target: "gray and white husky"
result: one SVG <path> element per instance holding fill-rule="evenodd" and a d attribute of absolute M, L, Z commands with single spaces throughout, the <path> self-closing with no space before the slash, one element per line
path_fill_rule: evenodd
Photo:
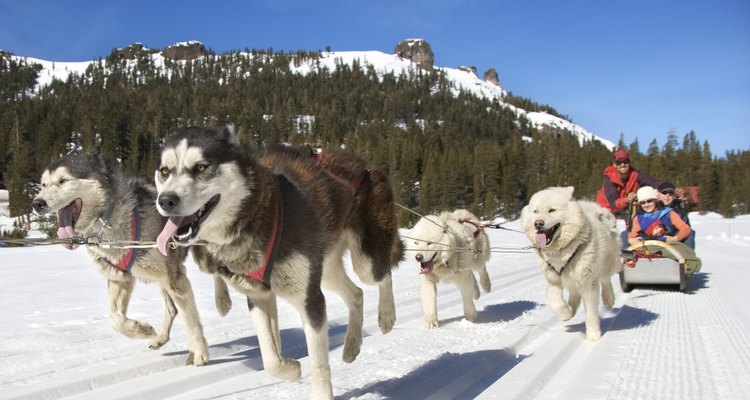
<path fill-rule="evenodd" d="M 76 237 L 97 237 L 103 242 L 154 241 L 166 220 L 155 209 L 156 190 L 152 184 L 142 179 L 126 178 L 116 162 L 96 154 L 72 153 L 49 164 L 41 176 L 42 189 L 31 204 L 37 214 L 55 212 L 58 216 L 58 237 L 62 239 Z M 183 318 L 189 336 L 189 355 L 187 363 L 202 366 L 208 361 L 209 355 L 192 289 L 183 264 L 187 250 L 183 247 L 164 256 L 156 249 L 133 249 L 91 245 L 86 247 L 96 269 L 107 279 L 110 324 L 116 331 L 130 338 L 150 339 L 149 348 L 158 349 L 168 341 L 172 324 L 179 310 Z M 144 322 L 128 318 L 126 314 L 136 280 L 160 284 L 165 308 L 162 330 L 157 334 L 152 326 Z M 76 245 L 66 244 L 67 249 L 75 249 Z"/>
<path fill-rule="evenodd" d="M 336 293 L 343 298 L 349 310 L 349 319 L 343 352 L 344 362 L 352 362 L 359 353 L 362 340 L 363 292 L 345 273 L 342 257 L 346 248 L 351 251 L 355 272 L 362 281 L 380 285 L 379 323 L 383 332 L 389 331 L 396 320 L 391 284 L 391 270 L 403 256 L 403 245 L 398 237 L 396 216 L 389 187 L 375 184 L 371 179 L 359 179 L 355 186 L 345 177 L 325 169 L 319 161 L 297 148 L 277 146 L 261 162 L 241 142 L 231 127 L 214 128 L 189 128 L 179 131 L 166 140 L 161 152 L 160 165 L 155 174 L 158 196 L 157 207 L 163 215 L 170 217 L 158 241 L 163 252 L 169 251 L 165 244 L 168 239 L 187 245 L 200 241 L 207 242 L 196 249 L 221 264 L 219 272 L 226 282 L 248 297 L 248 302 L 260 345 L 264 368 L 274 376 L 284 379 L 300 379 L 300 362 L 282 357 L 277 312 L 276 295 L 286 299 L 301 315 L 311 364 L 312 398 L 333 398 L 329 363 L 326 303 L 321 287 Z M 383 237 L 373 237 L 359 225 L 362 206 L 384 211 L 373 223 L 387 228 Z M 367 250 L 380 247 L 368 245 L 372 240 L 390 244 L 380 249 L 388 252 L 384 263 Z M 361 198 L 379 190 L 386 190 L 388 194 L 374 197 L 385 205 L 381 207 Z"/>

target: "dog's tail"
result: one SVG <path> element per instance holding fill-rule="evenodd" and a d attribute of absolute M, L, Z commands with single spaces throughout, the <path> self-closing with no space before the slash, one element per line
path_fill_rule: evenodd
<path fill-rule="evenodd" d="M 388 259 L 383 261 L 392 268 L 398 265 L 404 258 L 405 249 L 398 232 L 398 214 L 394 201 L 395 201 L 392 189 L 388 181 L 387 175 L 380 169 L 374 169 L 369 171 L 362 184 L 362 190 L 369 190 L 371 195 L 364 197 L 368 199 L 368 206 L 360 208 L 370 215 L 364 220 L 373 222 L 375 223 L 368 227 L 368 236 L 375 238 L 384 245 Z"/>

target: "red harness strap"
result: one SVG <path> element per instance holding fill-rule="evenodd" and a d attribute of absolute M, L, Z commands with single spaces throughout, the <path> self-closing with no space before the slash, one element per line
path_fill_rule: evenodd
<path fill-rule="evenodd" d="M 369 170 L 365 169 L 359 176 L 349 183 L 353 188 L 355 192 L 359 189 L 363 182 L 366 176 L 369 175 Z M 324 153 L 316 153 L 314 156 L 315 161 L 319 164 L 323 161 L 324 157 Z M 325 171 L 332 175 L 336 177 L 336 175 L 327 170 Z"/>
<path fill-rule="evenodd" d="M 267 273 L 272 268 L 275 258 L 277 247 L 277 240 L 279 236 L 279 232 L 282 218 L 281 192 L 279 192 L 279 198 L 277 206 L 275 207 L 274 218 L 274 223 L 270 238 L 266 245 L 264 253 L 264 263 L 262 267 L 246 274 L 247 276 L 270 285 L 269 279 L 271 274 Z"/>
<path fill-rule="evenodd" d="M 472 225 L 476 227 L 476 229 L 473 235 L 475 238 L 484 230 L 485 226 L 483 225 L 478 224 L 473 221 L 465 219 L 461 219 L 460 221 L 459 219 L 459 223 L 467 223 Z"/>
<path fill-rule="evenodd" d="M 365 178 L 369 173 L 369 170 L 364 170 L 355 180 L 350 183 L 353 188 L 354 188 L 355 192 L 357 191 L 363 182 Z"/>
<path fill-rule="evenodd" d="M 634 257 L 625 261 L 625 265 L 630 268 L 635 268 L 638 260 L 641 259 L 648 259 L 663 258 L 661 251 L 653 252 L 649 252 L 645 250 L 633 250 Z"/>
<path fill-rule="evenodd" d="M 101 258 L 109 264 L 125 272 L 130 272 L 137 257 L 137 249 L 131 247 L 122 258 L 115 262 L 112 261 L 107 258 Z M 131 218 L 131 240 L 137 243 L 140 239 L 140 217 L 136 209 L 134 209 Z"/>

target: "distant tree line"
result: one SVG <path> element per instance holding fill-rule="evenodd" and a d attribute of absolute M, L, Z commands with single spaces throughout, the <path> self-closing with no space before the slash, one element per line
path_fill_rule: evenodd
<path fill-rule="evenodd" d="M 497 101 L 462 92 L 455 96 L 452 84 L 439 70 L 427 71 L 416 69 L 399 74 L 378 75 L 371 65 L 338 63 L 333 70 L 318 65 L 319 53 L 248 50 L 204 57 L 190 61 L 169 61 L 157 66 L 146 53 L 134 60 L 125 60 L 115 52 L 92 63 L 83 74 L 74 74 L 33 91 L 40 68 L 0 56 L 0 170 L 4 170 L 14 215 L 26 214 L 42 169 L 53 159 L 74 150 L 96 151 L 118 158 L 127 173 L 151 176 L 156 166 L 158 150 L 164 137 L 183 127 L 234 123 L 240 136 L 254 145 L 261 152 L 273 143 L 311 144 L 326 151 L 344 146 L 364 157 L 372 167 L 386 167 L 399 202 L 422 213 L 465 207 L 487 219 L 497 215 L 515 219 L 531 194 L 552 185 L 574 185 L 577 197 L 593 199 L 602 182 L 602 169 L 612 162 L 610 151 L 598 141 L 581 141 L 566 131 L 550 128 L 538 129 Z M 728 216 L 748 213 L 750 205 L 750 151 L 731 151 L 721 158 L 712 156 L 708 142 L 700 143 L 692 130 L 680 142 L 676 133 L 671 133 L 668 142 L 660 148 L 654 140 L 643 154 L 637 140 L 628 145 L 635 166 L 659 178 L 672 180 L 677 185 L 700 186 L 700 211 L 716 211 Z M 509 95 L 508 103 L 559 115 L 552 107 L 536 105 L 531 100 Z M 305 62 L 319 67 L 305 74 L 295 73 L 290 69 Z M 414 215 L 402 211 L 402 224 L 413 222 Z"/>

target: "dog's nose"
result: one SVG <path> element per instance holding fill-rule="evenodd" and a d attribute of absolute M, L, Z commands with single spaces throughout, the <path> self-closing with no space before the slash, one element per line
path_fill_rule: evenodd
<path fill-rule="evenodd" d="M 48 205 L 45 200 L 37 198 L 32 201 L 32 208 L 34 212 L 41 215 L 41 214 L 45 214 L 47 213 L 49 209 Z"/>
<path fill-rule="evenodd" d="M 179 205 L 180 200 L 179 196 L 172 192 L 164 193 L 159 196 L 157 201 L 162 210 L 166 212 L 171 212 L 175 210 Z"/>
<path fill-rule="evenodd" d="M 543 220 L 536 220 L 534 223 L 534 227 L 538 230 L 542 229 L 544 227 L 545 223 Z"/>
<path fill-rule="evenodd" d="M 415 259 L 419 262 L 421 262 L 424 258 L 424 256 L 420 253 L 419 253 L 415 255 Z"/>

